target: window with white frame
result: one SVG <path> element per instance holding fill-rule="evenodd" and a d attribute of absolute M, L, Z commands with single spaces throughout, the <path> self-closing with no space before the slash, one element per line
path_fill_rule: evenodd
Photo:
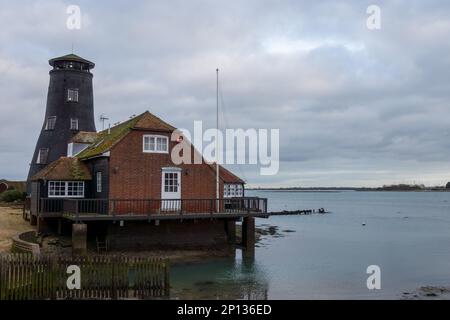
<path fill-rule="evenodd" d="M 78 89 L 68 89 L 67 92 L 67 101 L 70 102 L 78 102 L 78 96 L 79 98 Z"/>
<path fill-rule="evenodd" d="M 165 172 L 164 175 L 164 192 L 178 192 L 179 185 L 178 180 L 179 182 L 179 172 Z"/>
<path fill-rule="evenodd" d="M 243 185 L 241 184 L 224 184 L 224 198 L 239 197 L 243 197 Z"/>
<path fill-rule="evenodd" d="M 102 192 L 102 171 L 101 173 L 100 171 L 96 173 L 96 189 L 98 193 Z"/>
<path fill-rule="evenodd" d="M 55 128 L 56 120 L 56 116 L 50 116 L 52 117 L 48 117 L 47 120 L 45 130 L 54 130 Z"/>
<path fill-rule="evenodd" d="M 144 135 L 143 138 L 143 152 L 154 153 L 168 153 L 168 137 L 164 136 L 156 135 Z"/>
<path fill-rule="evenodd" d="M 84 181 L 48 181 L 48 197 L 72 197 L 76 198 L 77 197 L 84 197 Z"/>
<path fill-rule="evenodd" d="M 70 197 L 84 197 L 84 182 L 80 182 L 76 181 L 78 182 L 67 182 L 67 195 Z"/>
<path fill-rule="evenodd" d="M 49 181 L 48 188 L 48 196 L 51 197 L 61 197 L 65 196 L 66 193 L 65 182 L 61 181 Z"/>
<path fill-rule="evenodd" d="M 40 148 L 39 151 L 38 156 L 36 162 L 38 164 L 46 164 L 47 162 L 49 150 L 48 148 Z"/>
<path fill-rule="evenodd" d="M 236 197 L 242 197 L 244 196 L 244 192 L 243 185 L 241 184 L 237 184 L 236 187 Z"/>
<path fill-rule="evenodd" d="M 73 130 L 78 130 L 78 119 L 76 118 L 71 118 L 70 121 L 70 129 Z"/>

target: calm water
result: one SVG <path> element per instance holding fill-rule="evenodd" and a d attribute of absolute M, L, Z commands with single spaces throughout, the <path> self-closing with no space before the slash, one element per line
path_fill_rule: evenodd
<path fill-rule="evenodd" d="M 450 286 L 450 193 L 428 192 L 277 192 L 253 191 L 246 194 L 269 198 L 269 210 L 324 208 L 333 213 L 322 215 L 300 216 L 280 216 L 267 219 L 257 219 L 257 225 L 268 224 L 278 226 L 283 237 L 265 237 L 256 249 L 254 261 L 242 259 L 240 249 L 236 253 L 236 259 L 215 259 L 199 263 L 174 266 L 172 272 L 173 292 L 175 296 L 187 298 L 229 298 L 310 299 L 318 298 L 333 299 L 353 298 L 358 299 L 401 298 L 403 292 L 410 292 L 424 285 Z M 366 286 L 366 267 L 373 264 L 380 265 L 382 290 L 369 291 Z M 296 232 L 282 232 L 289 229 Z"/>

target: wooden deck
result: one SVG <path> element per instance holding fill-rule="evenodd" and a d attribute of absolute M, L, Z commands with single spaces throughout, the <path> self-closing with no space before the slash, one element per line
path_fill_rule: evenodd
<path fill-rule="evenodd" d="M 38 215 L 43 218 L 64 218 L 75 222 L 90 221 L 106 221 L 129 220 L 141 221 L 164 220 L 205 219 L 235 218 L 248 217 L 261 217 L 266 218 L 270 215 L 267 212 L 267 199 L 254 197 L 246 197 L 244 198 L 208 199 L 143 199 L 131 200 L 127 199 L 123 200 L 119 199 L 62 199 L 44 198 L 40 199 L 40 209 Z"/>
<path fill-rule="evenodd" d="M 222 212 L 216 213 L 175 213 L 153 214 L 144 215 L 142 214 L 131 214 L 109 215 L 105 215 L 93 213 L 76 214 L 64 213 L 58 216 L 75 222 L 92 221 L 118 221 L 122 220 L 133 221 L 144 221 L 167 220 L 178 220 L 201 219 L 217 219 L 230 218 L 253 217 L 268 218 L 270 214 L 257 212 L 251 213 L 243 212 L 239 213 L 235 212 L 232 213 Z M 49 217 L 55 217 L 53 214 Z"/>

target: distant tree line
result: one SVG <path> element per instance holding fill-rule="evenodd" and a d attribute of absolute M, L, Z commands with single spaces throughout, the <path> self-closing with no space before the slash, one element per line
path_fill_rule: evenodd
<path fill-rule="evenodd" d="M 255 188 L 249 188 L 246 190 L 264 190 L 271 191 L 269 190 L 278 191 L 303 191 L 301 190 L 310 191 L 344 191 L 348 190 L 361 191 L 436 191 L 443 190 L 444 188 L 443 186 L 428 187 L 422 184 L 395 184 L 391 185 L 384 185 L 381 187 L 290 187 L 268 188 L 263 188 L 259 187 Z M 448 182 L 445 187 L 450 190 L 450 182 Z"/>

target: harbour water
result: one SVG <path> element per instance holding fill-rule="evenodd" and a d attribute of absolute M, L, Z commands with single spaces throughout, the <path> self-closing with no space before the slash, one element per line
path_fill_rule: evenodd
<path fill-rule="evenodd" d="M 450 192 L 359 192 L 355 191 L 325 192 L 247 191 L 247 195 L 268 197 L 270 211 L 324 208 L 332 213 L 303 216 L 275 216 L 268 219 L 257 219 L 257 225 L 264 228 L 268 225 L 279 227 L 275 235 L 263 236 L 256 249 L 254 260 L 241 257 L 241 251 L 237 249 L 235 258 L 208 259 L 204 261 L 174 266 L 172 270 L 172 292 L 174 297 L 209 299 L 221 298 L 240 299 L 252 298 L 259 299 L 398 299 L 423 286 L 450 286 Z M 366 285 L 367 276 L 366 270 L 369 265 L 378 265 L 381 269 L 381 290 L 369 290 Z"/>

